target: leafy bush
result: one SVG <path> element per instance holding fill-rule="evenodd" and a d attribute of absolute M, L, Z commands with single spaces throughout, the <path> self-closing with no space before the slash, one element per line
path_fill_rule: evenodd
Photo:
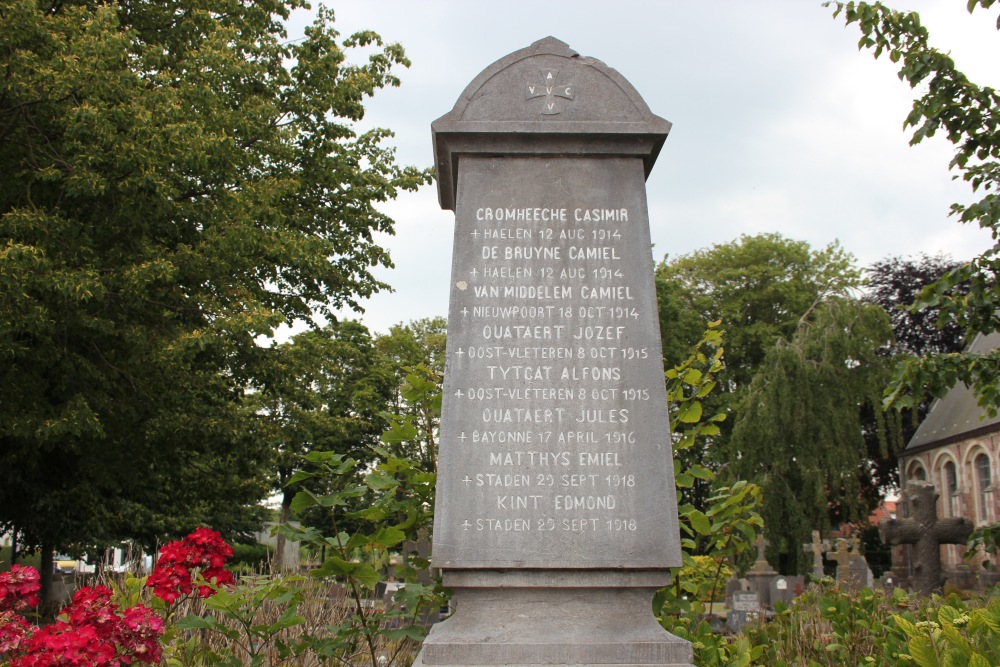
<path fill-rule="evenodd" d="M 1000 596 L 995 592 L 985 597 L 973 596 L 966 600 L 954 596 L 919 599 L 897 589 L 890 595 L 868 589 L 852 592 L 828 584 L 813 588 L 795 600 L 791 607 L 779 609 L 771 620 L 745 627 L 744 637 L 750 644 L 763 649 L 754 664 L 782 667 L 797 665 L 813 667 L 984 667 L 1000 664 Z M 725 663 L 700 662 L 698 664 L 729 664 Z"/>

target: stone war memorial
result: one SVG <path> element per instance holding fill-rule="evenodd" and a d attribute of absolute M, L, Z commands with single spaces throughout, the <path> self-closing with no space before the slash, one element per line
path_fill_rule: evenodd
<path fill-rule="evenodd" d="M 670 130 L 670 123 L 652 113 L 628 81 L 598 60 L 581 56 L 551 36 L 498 60 L 469 84 L 452 110 L 432 124 L 440 203 L 456 215 L 432 561 L 453 593 L 453 616 L 433 627 L 417 659 L 417 665 L 689 665 L 691 646 L 660 628 L 650 609 L 653 592 L 669 583 L 669 568 L 682 565 L 645 189 L 645 181 Z"/>

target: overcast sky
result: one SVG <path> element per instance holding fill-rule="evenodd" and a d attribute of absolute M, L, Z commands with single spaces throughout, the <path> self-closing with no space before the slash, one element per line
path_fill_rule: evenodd
<path fill-rule="evenodd" d="M 580 54 L 602 60 L 629 80 L 654 112 L 674 124 L 647 184 L 654 257 L 658 260 L 737 239 L 742 234 L 776 232 L 819 248 L 837 240 L 864 265 L 887 256 L 945 252 L 955 259 L 969 259 L 990 245 L 989 234 L 947 218 L 950 203 L 970 200 L 968 185 L 952 181 L 947 168 L 953 149 L 939 137 L 911 148 L 902 127 L 914 95 L 889 61 L 857 50 L 859 30 L 831 17 L 831 10 L 812 0 L 731 1 L 606 1 L 342 0 L 333 4 L 341 34 L 369 28 L 404 46 L 413 67 L 400 70 L 402 87 L 382 92 L 369 102 L 365 125 L 394 129 L 399 162 L 424 167 L 433 164 L 430 123 L 450 110 L 467 84 L 491 63 L 548 35 L 559 38 Z M 361 318 L 373 331 L 384 332 L 394 323 L 447 314 L 454 213 L 439 209 L 435 185 L 414 193 L 405 193 L 385 207 L 396 221 L 396 236 L 384 238 L 397 268 L 378 274 L 396 290 L 370 299 Z M 935 45 L 951 53 L 960 69 L 981 85 L 1000 86 L 1000 36 L 995 28 L 996 10 L 967 14 L 964 0 L 910 0 L 893 6 L 919 11 Z M 310 16 L 298 11 L 289 25 L 290 38 L 299 37 Z"/>

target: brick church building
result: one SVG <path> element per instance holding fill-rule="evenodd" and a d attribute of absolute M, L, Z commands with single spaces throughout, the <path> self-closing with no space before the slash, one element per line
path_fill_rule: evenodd
<path fill-rule="evenodd" d="M 938 517 L 967 517 L 978 527 L 1000 521 L 1000 415 L 991 418 L 979 407 L 973 394 L 964 384 L 958 384 L 943 398 L 935 402 L 929 413 L 899 457 L 901 486 L 904 490 L 910 480 L 921 480 L 933 483 L 938 493 Z M 997 574 L 983 572 L 981 565 L 968 563 L 961 558 L 965 550 L 964 545 L 946 545 L 942 547 L 942 563 L 949 580 L 959 587 L 974 587 L 979 574 L 979 585 L 996 582 Z M 1000 346 L 1000 331 L 989 336 L 978 336 L 970 348 L 970 352 L 984 353 Z M 910 568 L 906 546 L 893 549 L 894 570 L 904 576 Z M 905 497 L 899 504 L 899 516 L 906 516 Z M 1000 557 L 993 556 L 995 571 L 1000 570 Z"/>

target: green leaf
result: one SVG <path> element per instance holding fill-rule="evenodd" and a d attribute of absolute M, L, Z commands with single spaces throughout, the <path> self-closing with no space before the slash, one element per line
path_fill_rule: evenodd
<path fill-rule="evenodd" d="M 684 382 L 690 385 L 696 385 L 701 382 L 703 376 L 701 371 L 695 368 L 690 368 L 685 371 L 683 378 Z"/>
<path fill-rule="evenodd" d="M 384 490 L 392 488 L 398 485 L 397 481 L 394 477 L 377 469 L 365 477 L 365 483 L 374 490 Z"/>
<path fill-rule="evenodd" d="M 699 510 L 694 509 L 687 517 L 692 527 L 697 532 L 702 535 L 709 535 L 712 531 L 711 523 L 705 514 Z"/>
<path fill-rule="evenodd" d="M 937 659 L 933 643 L 927 637 L 919 636 L 915 636 L 910 639 L 907 645 L 909 653 L 913 658 L 919 667 L 941 667 Z"/>
<path fill-rule="evenodd" d="M 176 626 L 180 629 L 187 630 L 210 630 L 218 627 L 218 622 L 213 616 L 202 616 L 194 614 L 190 614 L 182 618 L 176 622 Z"/>
<path fill-rule="evenodd" d="M 895 614 L 891 616 L 899 628 L 909 637 L 916 637 L 922 635 L 910 621 L 899 615 Z"/>
<path fill-rule="evenodd" d="M 395 527 L 383 527 L 371 538 L 370 543 L 384 548 L 393 547 L 403 542 L 406 538 L 405 532 Z"/>
<path fill-rule="evenodd" d="M 969 658 L 968 667 L 991 667 L 990 662 L 987 658 L 982 655 L 978 653 L 973 653 Z"/>
<path fill-rule="evenodd" d="M 321 566 L 312 570 L 310 574 L 314 577 L 319 578 L 325 578 L 342 575 L 347 575 L 351 573 L 354 566 L 355 565 L 335 556 L 331 556 L 326 559 Z"/>
<path fill-rule="evenodd" d="M 677 420 L 682 423 L 696 423 L 701 419 L 702 413 L 702 405 L 700 401 L 692 400 L 682 405 L 677 417 Z"/>
<path fill-rule="evenodd" d="M 696 464 L 689 467 L 688 472 L 693 476 L 702 480 L 709 481 L 713 479 L 714 473 L 707 468 L 701 465 Z"/>
<path fill-rule="evenodd" d="M 422 627 L 410 625 L 394 629 L 381 629 L 380 635 L 391 641 L 396 641 L 404 639 L 409 639 L 418 642 L 422 641 L 426 636 L 426 632 Z"/>

